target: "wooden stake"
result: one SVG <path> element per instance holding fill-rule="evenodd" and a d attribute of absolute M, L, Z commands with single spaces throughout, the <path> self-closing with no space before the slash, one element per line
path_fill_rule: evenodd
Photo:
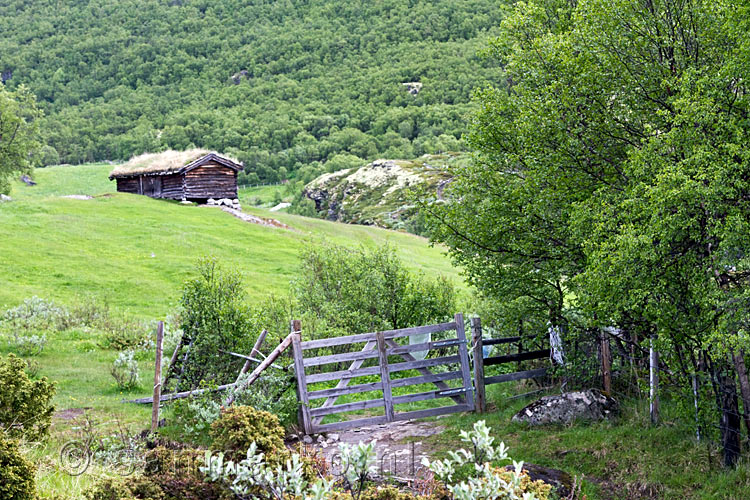
<path fill-rule="evenodd" d="M 486 399 L 484 379 L 483 350 L 483 344 L 481 324 L 480 318 L 476 317 L 471 319 L 471 329 L 474 354 L 474 384 L 476 393 L 475 400 L 475 411 L 483 414 L 486 410 Z"/>
<path fill-rule="evenodd" d="M 606 333 L 607 332 L 601 331 L 601 359 L 604 391 L 609 395 L 611 395 L 612 389 L 610 349 L 610 343 Z"/>
<path fill-rule="evenodd" d="M 309 402 L 307 392 L 306 378 L 303 361 L 303 356 L 301 346 L 301 323 L 298 319 L 291 322 L 291 331 L 290 336 L 292 340 L 295 374 L 297 381 L 297 393 L 299 405 L 298 417 L 299 423 L 307 435 L 312 434 L 312 424 L 310 416 Z"/>
<path fill-rule="evenodd" d="M 155 433 L 158 427 L 160 403 L 162 382 L 161 377 L 162 352 L 164 328 L 164 322 L 160 321 L 157 327 L 156 352 L 153 397 L 151 432 Z"/>
<path fill-rule="evenodd" d="M 650 415 L 652 424 L 658 424 L 659 418 L 659 396 L 658 392 L 659 378 L 659 358 L 658 353 L 654 345 L 653 336 L 650 340 L 650 394 Z"/>

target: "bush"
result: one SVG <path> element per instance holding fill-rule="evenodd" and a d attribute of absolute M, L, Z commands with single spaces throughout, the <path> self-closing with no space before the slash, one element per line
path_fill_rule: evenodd
<path fill-rule="evenodd" d="M 17 333 L 19 330 L 24 331 L 40 331 L 53 329 L 57 329 L 62 319 L 66 314 L 66 311 L 52 302 L 33 296 L 22 303 L 17 307 L 6 310 L 0 318 L 0 325 L 5 329 Z"/>
<path fill-rule="evenodd" d="M 387 245 L 373 250 L 362 248 L 356 251 L 333 245 L 324 245 L 303 251 L 300 278 L 294 284 L 295 295 L 303 312 L 314 316 L 327 324 L 328 328 L 350 333 L 359 333 L 416 326 L 444 320 L 451 317 L 455 311 L 455 292 L 451 283 L 443 278 L 432 279 L 421 275 L 415 275 L 408 271 L 395 253 L 395 249 Z"/>
<path fill-rule="evenodd" d="M 48 432 L 54 408 L 51 403 L 52 398 L 55 392 L 54 384 L 48 381 L 45 377 L 35 381 L 30 380 L 25 371 L 27 366 L 26 362 L 10 353 L 6 358 L 0 357 L 0 432 L 4 432 L 9 438 L 22 438 L 33 441 L 43 438 Z"/>
<path fill-rule="evenodd" d="M 217 399 L 223 396 L 218 396 L 210 391 L 207 391 L 200 395 L 182 400 L 175 401 L 172 405 L 172 411 L 175 419 L 175 423 L 181 430 L 183 436 L 193 443 L 202 445 L 210 443 L 210 434 L 211 426 L 220 416 L 221 405 Z M 210 385 L 202 388 L 211 389 Z"/>
<path fill-rule="evenodd" d="M 219 418 L 212 424 L 210 433 L 212 440 L 212 449 L 225 452 L 230 457 L 240 457 L 244 456 L 251 444 L 256 443 L 258 451 L 270 456 L 276 454 L 280 451 L 286 451 L 283 441 L 284 431 L 275 415 L 249 406 L 235 406 L 222 410 Z"/>
<path fill-rule="evenodd" d="M 266 411 L 278 417 L 281 425 L 287 428 L 297 422 L 297 414 L 298 402 L 295 390 L 296 383 L 293 377 L 287 373 L 281 372 L 272 368 L 268 370 L 251 385 L 239 390 L 234 391 L 234 404 L 250 406 L 258 410 Z M 250 375 L 249 371 L 245 376 L 241 378 L 240 383 Z"/>
<path fill-rule="evenodd" d="M 184 333 L 186 341 L 192 342 L 187 362 L 183 367 L 182 380 L 188 387 L 194 388 L 203 381 L 221 383 L 226 380 L 234 380 L 242 364 L 241 360 L 228 359 L 227 355 L 216 355 L 222 351 L 243 352 L 251 352 L 254 334 L 251 311 L 244 303 L 246 294 L 240 273 L 233 271 L 224 271 L 215 259 L 202 259 L 198 265 L 199 276 L 185 283 L 181 300 L 180 327 Z"/>
<path fill-rule="evenodd" d="M 160 486 L 166 500 L 215 500 L 228 498 L 226 490 L 220 484 L 206 482 L 199 468 L 204 465 L 205 451 L 190 448 L 180 449 L 169 449 L 161 445 L 146 453 L 146 463 L 144 474 L 149 481 Z"/>
<path fill-rule="evenodd" d="M 156 483 L 144 478 L 137 477 L 125 479 L 121 478 L 105 478 L 99 481 L 85 492 L 85 499 L 91 500 L 165 500 L 165 495 Z"/>
<path fill-rule="evenodd" d="M 135 357 L 135 352 L 131 350 L 120 352 L 117 358 L 113 363 L 111 370 L 111 375 L 115 380 L 118 388 L 122 390 L 126 390 L 134 388 L 138 386 L 140 382 L 140 376 L 138 363 Z"/>
<path fill-rule="evenodd" d="M 15 442 L 0 437 L 0 497 L 4 500 L 35 500 L 35 468 L 29 461 L 24 458 Z"/>
<path fill-rule="evenodd" d="M 46 335 L 37 335 L 25 336 L 15 334 L 13 341 L 10 342 L 10 346 L 22 356 L 35 356 L 41 354 L 41 353 L 46 345 L 47 340 Z"/>

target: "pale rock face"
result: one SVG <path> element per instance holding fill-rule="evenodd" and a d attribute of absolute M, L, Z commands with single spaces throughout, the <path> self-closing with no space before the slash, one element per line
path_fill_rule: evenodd
<path fill-rule="evenodd" d="M 615 415 L 619 409 L 619 405 L 617 401 L 597 390 L 592 389 L 584 391 L 564 393 L 559 395 L 545 396 L 523 408 L 511 419 L 515 422 L 525 422 L 531 425 L 560 424 L 567 424 L 577 420 L 598 421 Z"/>

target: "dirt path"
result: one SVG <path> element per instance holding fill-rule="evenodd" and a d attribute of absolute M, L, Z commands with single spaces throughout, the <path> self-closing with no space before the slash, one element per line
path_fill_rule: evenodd
<path fill-rule="evenodd" d="M 354 445 L 360 442 L 368 443 L 373 440 L 377 440 L 376 449 L 377 462 L 376 468 L 380 476 L 394 476 L 398 478 L 411 478 L 418 477 L 422 458 L 429 456 L 429 451 L 423 443 L 422 439 L 442 432 L 445 428 L 434 421 L 428 422 L 396 422 L 388 424 L 365 427 L 352 430 L 303 437 L 303 442 L 319 450 L 331 465 L 333 474 L 341 473 L 337 467 L 340 463 L 339 454 L 339 443 L 345 443 Z"/>

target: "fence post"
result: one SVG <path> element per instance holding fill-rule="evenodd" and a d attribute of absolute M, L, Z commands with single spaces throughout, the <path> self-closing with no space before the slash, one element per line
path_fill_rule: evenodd
<path fill-rule="evenodd" d="M 385 340 L 383 332 L 377 332 L 376 335 L 380 369 L 385 410 L 385 414 L 387 422 L 392 422 L 394 419 L 394 411 L 389 370 L 388 365 Z"/>
<path fill-rule="evenodd" d="M 652 424 L 657 424 L 659 420 L 659 396 L 658 391 L 659 379 L 658 352 L 655 347 L 653 336 L 650 340 L 650 394 L 650 415 Z"/>
<path fill-rule="evenodd" d="M 464 319 L 462 313 L 456 313 L 454 317 L 456 328 L 457 337 L 460 341 L 464 341 L 459 345 L 459 357 L 461 364 L 463 386 L 466 390 L 464 394 L 465 396 L 466 405 L 473 409 L 475 408 L 473 389 L 471 377 L 471 370 L 468 355 L 466 340 Z"/>
<path fill-rule="evenodd" d="M 607 332 L 600 328 L 601 354 L 601 363 L 604 389 L 607 394 L 611 395 L 612 389 L 610 347 L 609 339 L 607 336 Z"/>
<path fill-rule="evenodd" d="M 475 410 L 479 413 L 484 413 L 486 410 L 486 400 L 484 379 L 483 344 L 482 336 L 481 321 L 479 317 L 471 318 L 471 325 L 474 359 L 474 375 L 475 397 Z"/>
<path fill-rule="evenodd" d="M 300 425 L 306 434 L 312 434 L 312 429 L 310 415 L 305 373 L 301 345 L 301 324 L 300 320 L 293 320 L 291 323 L 291 329 L 293 352 L 295 372 L 297 383 L 297 394 L 299 403 L 298 420 Z"/>
<path fill-rule="evenodd" d="M 162 383 L 161 378 L 162 351 L 163 343 L 164 325 L 163 321 L 159 321 L 157 328 L 156 350 L 154 383 L 153 394 L 152 413 L 151 432 L 155 433 L 158 427 L 161 392 Z"/>

